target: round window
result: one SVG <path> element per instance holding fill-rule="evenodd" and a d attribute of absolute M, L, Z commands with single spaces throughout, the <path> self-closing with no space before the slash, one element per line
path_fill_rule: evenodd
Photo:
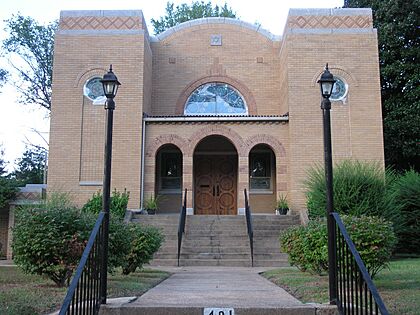
<path fill-rule="evenodd" d="M 93 101 L 105 98 L 102 83 L 100 82 L 101 78 L 99 77 L 95 77 L 90 79 L 85 83 L 84 90 L 84 95 L 88 97 L 89 99 Z"/>
<path fill-rule="evenodd" d="M 334 78 L 336 81 L 334 85 L 332 93 L 330 98 L 332 101 L 336 101 L 343 100 L 347 95 L 348 89 L 348 85 L 342 78 L 338 77 L 335 76 Z"/>

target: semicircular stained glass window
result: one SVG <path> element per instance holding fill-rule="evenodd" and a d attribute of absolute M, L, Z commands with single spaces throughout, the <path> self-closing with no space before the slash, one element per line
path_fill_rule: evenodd
<path fill-rule="evenodd" d="M 198 87 L 189 97 L 186 103 L 184 111 L 184 115 L 247 115 L 248 113 L 246 104 L 243 98 L 238 91 L 229 84 L 217 82 L 210 83 L 207 83 Z"/>

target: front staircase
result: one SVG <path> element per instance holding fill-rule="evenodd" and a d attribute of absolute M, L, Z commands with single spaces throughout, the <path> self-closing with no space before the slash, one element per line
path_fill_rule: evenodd
<path fill-rule="evenodd" d="M 193 215 L 195 216 L 187 216 L 185 232 L 181 249 L 180 266 L 224 266 L 247 267 L 251 266 L 250 244 L 247 232 L 245 216 Z M 280 232 L 291 226 L 300 224 L 299 217 L 291 215 L 253 215 L 254 243 L 254 267 L 277 267 L 288 266 L 287 255 L 281 252 L 279 246 L 279 236 Z M 155 255 L 151 265 L 158 266 L 177 266 L 177 236 L 179 215 L 147 215 L 133 214 L 131 221 L 139 224 L 153 226 L 159 228 L 165 236 L 165 242 Z"/>

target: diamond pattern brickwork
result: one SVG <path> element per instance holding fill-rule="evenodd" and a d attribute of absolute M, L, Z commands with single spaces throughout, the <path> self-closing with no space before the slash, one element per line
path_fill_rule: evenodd
<path fill-rule="evenodd" d="M 287 23 L 287 28 L 336 28 L 372 28 L 373 24 L 372 17 L 364 15 L 348 16 L 321 16 L 309 15 L 307 16 L 289 16 Z"/>
<path fill-rule="evenodd" d="M 119 16 L 111 17 L 107 16 L 103 17 L 91 16 L 83 16 L 79 17 L 65 17 L 60 19 L 60 30 L 125 30 L 142 29 L 143 27 L 141 17 L 137 16 Z"/>

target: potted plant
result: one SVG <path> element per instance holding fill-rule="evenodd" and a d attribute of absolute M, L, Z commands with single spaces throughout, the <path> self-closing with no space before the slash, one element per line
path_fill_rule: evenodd
<path fill-rule="evenodd" d="M 276 205 L 276 212 L 281 215 L 286 215 L 289 209 L 288 205 L 287 196 L 280 194 L 277 200 Z"/>
<path fill-rule="evenodd" d="M 152 215 L 156 214 L 156 212 L 158 208 L 158 196 L 153 196 L 153 194 L 151 194 L 149 199 L 146 199 L 144 206 L 144 207 L 147 212 L 147 214 L 151 214 Z"/>

